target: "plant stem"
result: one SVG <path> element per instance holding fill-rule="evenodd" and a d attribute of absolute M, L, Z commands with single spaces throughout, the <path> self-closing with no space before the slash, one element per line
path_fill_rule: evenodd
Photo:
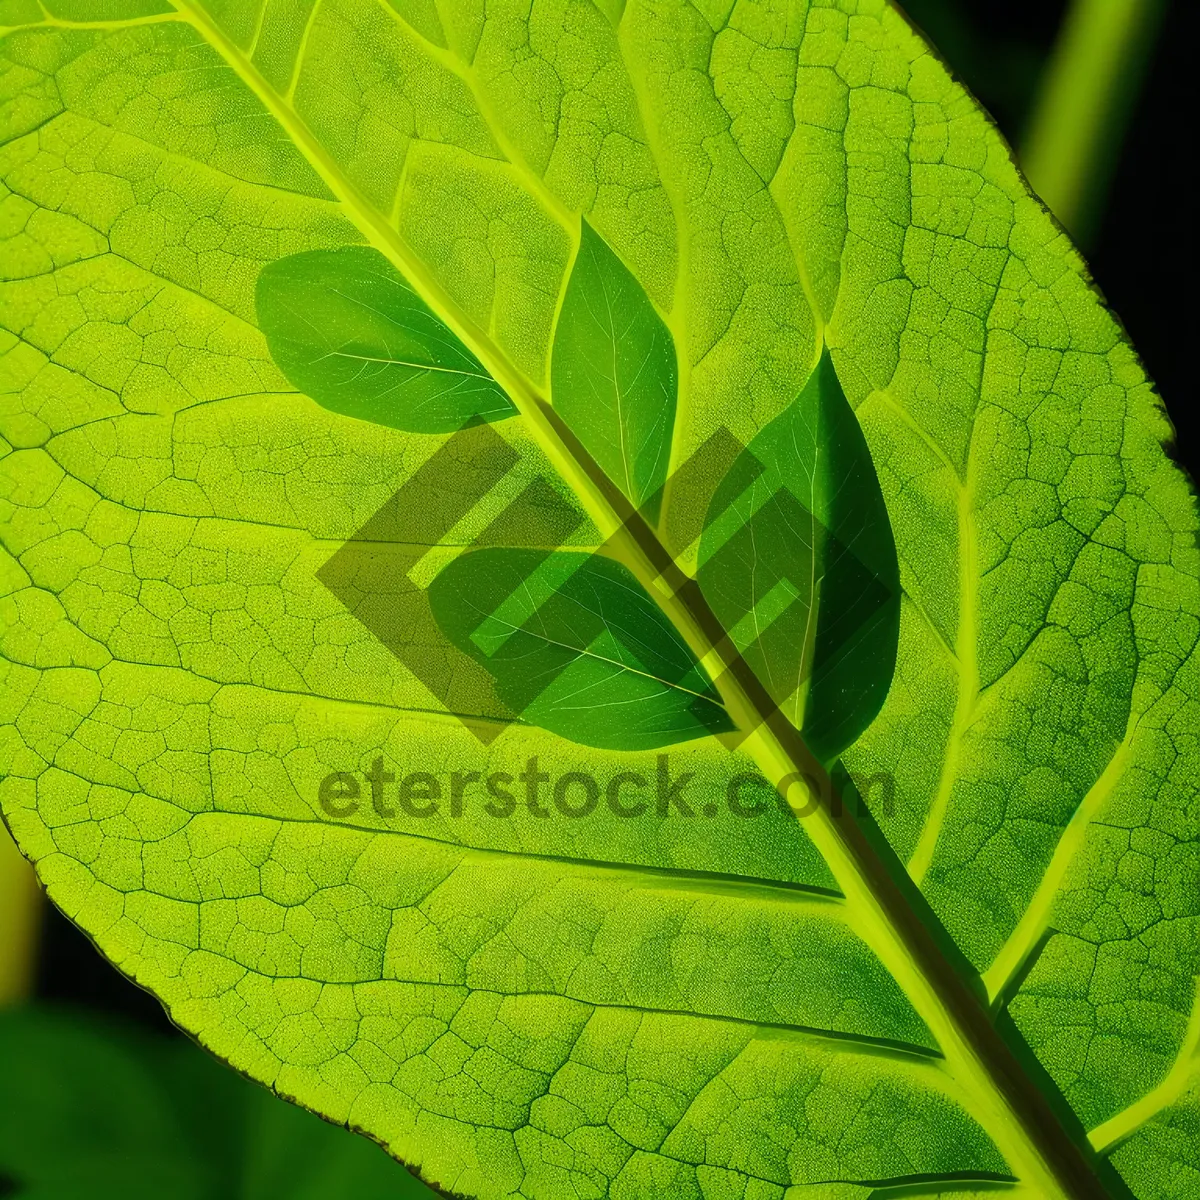
<path fill-rule="evenodd" d="M 775 707 L 746 662 L 729 649 L 728 640 L 694 581 L 682 575 L 666 548 L 603 473 L 536 387 L 510 362 L 488 333 L 461 311 L 394 226 L 343 174 L 329 153 L 287 101 L 280 97 L 198 0 L 172 0 L 180 11 L 218 52 L 278 122 L 364 235 L 422 294 L 433 309 L 469 347 L 513 400 L 533 437 L 592 518 L 614 557 L 625 563 L 673 622 L 713 677 L 739 727 L 748 732 L 744 747 L 785 798 L 811 788 L 820 804 L 808 827 L 844 894 L 868 928 L 860 931 L 881 959 L 926 1018 L 962 1088 L 992 1120 L 986 1122 L 1002 1155 L 1044 1200 L 1092 1200 L 1103 1194 L 1090 1157 L 1058 1122 L 1045 1098 L 1023 1074 L 1011 1051 L 990 1022 L 984 998 L 943 955 L 935 939 L 851 813 L 840 806 L 827 773 Z"/>
<path fill-rule="evenodd" d="M 0 1009 L 23 1002 L 31 993 L 35 974 L 37 937 L 41 914 L 41 897 L 32 868 L 20 853 L 4 825 L 0 823 Z"/>
<path fill-rule="evenodd" d="M 1085 246 L 1098 221 L 1111 173 L 1161 20 L 1165 0 L 1073 0 L 1045 73 L 1021 154 L 1023 169 L 1034 190 L 1079 243 Z"/>

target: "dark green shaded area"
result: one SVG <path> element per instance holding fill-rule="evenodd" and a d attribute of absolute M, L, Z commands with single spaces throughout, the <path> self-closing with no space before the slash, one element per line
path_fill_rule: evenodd
<path fill-rule="evenodd" d="M 656 519 L 661 488 L 666 481 L 674 423 L 678 383 L 675 347 L 670 333 L 652 305 L 644 289 L 595 231 L 584 221 L 579 251 L 571 274 L 555 334 L 552 356 L 552 394 L 554 407 L 603 470 L 650 522 Z"/>
<path fill-rule="evenodd" d="M 435 1195 L 377 1146 L 281 1100 L 218 1063 L 189 1042 L 142 1034 L 125 1024 L 54 1009 L 22 1009 L 0 1014 L 0 1174 L 18 1200 L 407 1200 L 428 1200 Z"/>
<path fill-rule="evenodd" d="M 416 433 L 448 433 L 473 420 L 501 420 L 516 413 L 511 401 L 474 355 L 432 311 L 392 265 L 375 249 L 354 246 L 300 253 L 269 263 L 259 275 L 256 296 L 258 319 L 274 359 L 290 382 L 324 407 L 341 414 Z"/>
<path fill-rule="evenodd" d="M 447 637 L 494 676 L 497 694 L 521 718 L 577 742 L 606 749 L 639 750 L 658 747 L 732 729 L 732 724 L 714 688 L 685 642 L 626 567 L 599 555 L 491 547 L 465 553 L 440 572 L 429 589 L 434 617 Z"/>
<path fill-rule="evenodd" d="M 884 702 L 894 671 L 898 636 L 900 590 L 895 545 L 879 483 L 861 428 L 842 391 L 827 350 L 794 403 L 756 436 L 714 493 L 701 540 L 699 583 L 713 610 L 774 701 L 800 729 L 816 757 L 830 762 L 866 728 Z"/>

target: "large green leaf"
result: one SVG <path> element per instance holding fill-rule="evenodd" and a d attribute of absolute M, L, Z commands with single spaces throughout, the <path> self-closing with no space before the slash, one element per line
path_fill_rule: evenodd
<path fill-rule="evenodd" d="M 983 114 L 882 0 L 728 4 L 328 0 L 182 3 L 6 0 L 0 58 L 3 641 L 2 811 L 55 901 L 205 1044 L 243 1072 L 380 1141 L 429 1180 L 476 1197 L 865 1197 L 873 1193 L 1179 1197 L 1195 1192 L 1196 978 L 1200 957 L 1198 516 L 1187 482 L 1161 450 L 1170 430 L 1132 351 Z M 873 809 L 840 816 L 814 755 L 790 714 L 693 582 L 700 529 L 671 539 L 674 480 L 720 436 L 748 448 L 803 396 L 824 353 L 870 456 L 895 546 L 900 592 L 895 669 L 851 674 L 827 711 L 860 715 L 815 750 Z M 454 681 L 467 663 L 472 697 L 502 679 L 444 636 L 422 590 L 470 553 L 540 549 L 500 532 L 516 504 L 578 511 L 549 551 L 602 554 L 630 573 L 716 688 L 737 734 L 617 751 L 566 739 L 500 702 L 460 707 Z M 481 389 L 518 415 L 478 427 L 508 446 L 512 462 L 478 495 L 455 433 L 412 432 L 336 413 L 323 375 L 297 382 L 267 346 L 254 296 L 265 267 L 344 248 L 387 264 L 382 331 L 398 295 L 446 333 L 430 354 L 469 355 Z M 658 451 L 630 486 L 606 457 L 628 429 L 561 398 L 555 356 L 585 230 L 643 334 L 660 320 L 675 348 L 678 384 L 660 522 Z M 428 521 L 394 521 L 394 499 L 436 455 L 445 483 Z M 412 642 L 377 635 L 366 615 L 396 595 Z M 346 543 L 374 567 L 328 571 Z M 574 818 L 587 778 L 605 800 Z"/>

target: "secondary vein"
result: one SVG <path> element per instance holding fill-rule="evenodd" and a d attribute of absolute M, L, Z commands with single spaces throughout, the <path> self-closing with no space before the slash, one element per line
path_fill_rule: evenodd
<path fill-rule="evenodd" d="M 747 736 L 744 745 L 766 775 L 787 795 L 796 786 L 809 795 L 808 779 L 819 780 L 822 804 L 806 826 L 850 903 L 861 913 L 863 936 L 930 1026 L 965 1093 L 971 1096 L 1002 1154 L 1047 1196 L 1091 1200 L 1102 1191 L 1089 1161 L 1057 1120 L 1044 1095 L 1022 1069 L 994 1026 L 980 998 L 949 960 L 852 815 L 831 810 L 833 791 L 827 772 L 774 705 L 745 661 L 730 653 L 728 637 L 716 636 L 718 623 L 696 587 L 680 586 L 679 572 L 668 552 L 605 476 L 535 387 L 511 364 L 485 331 L 458 311 L 436 279 L 393 227 L 342 177 L 339 168 L 294 111 L 276 95 L 230 39 L 193 0 L 174 0 L 181 12 L 211 42 L 280 124 L 375 246 L 401 268 L 510 395 L 549 460 L 576 492 L 614 551 L 625 555 L 629 566 L 719 682 L 728 709 Z"/>

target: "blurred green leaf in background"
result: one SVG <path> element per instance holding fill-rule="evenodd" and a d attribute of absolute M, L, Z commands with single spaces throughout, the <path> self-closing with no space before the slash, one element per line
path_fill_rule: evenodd
<path fill-rule="evenodd" d="M 1017 150 L 1021 168 L 1035 190 L 1084 251 L 1094 242 L 1125 135 L 1167 7 L 1167 0 L 1074 0 L 1070 2 L 1000 3 L 995 0 L 902 0 L 901 5 L 950 65 L 992 113 Z"/>
<path fill-rule="evenodd" d="M 10 1009 L 0 1015 L 0 1192 L 29 1200 L 399 1200 L 433 1195 L 372 1143 L 326 1123 L 228 1070 L 187 1040 L 166 1038 L 84 1010 L 35 1005 Z"/>

